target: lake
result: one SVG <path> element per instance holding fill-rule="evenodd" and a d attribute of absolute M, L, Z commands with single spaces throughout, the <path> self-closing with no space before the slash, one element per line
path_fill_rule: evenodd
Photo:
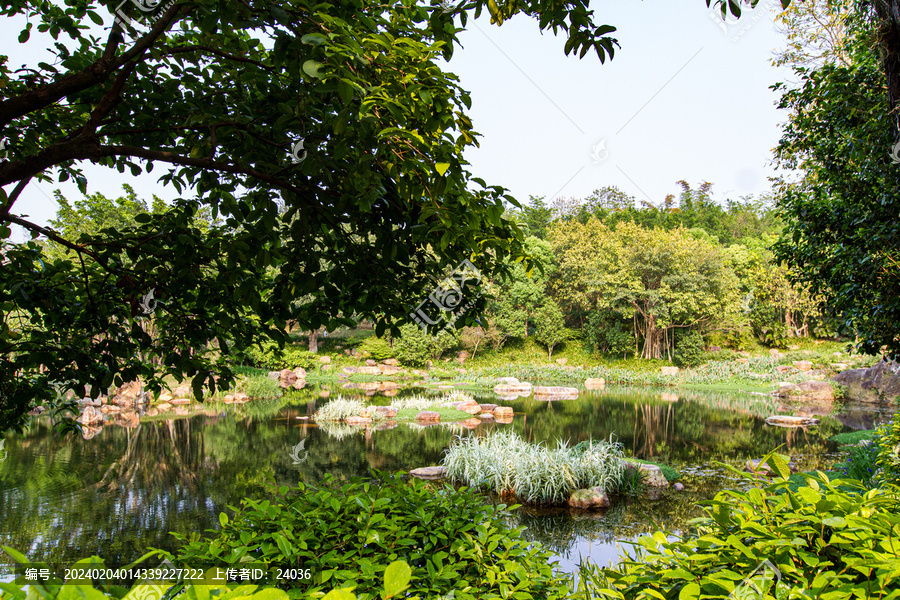
<path fill-rule="evenodd" d="M 825 469 L 835 461 L 834 447 L 826 439 L 838 432 L 871 427 L 883 416 L 871 409 L 849 410 L 835 416 L 822 416 L 820 425 L 810 429 L 776 427 L 764 424 L 764 417 L 779 412 L 777 399 L 752 395 L 610 387 L 600 391 L 581 391 L 578 400 L 547 402 L 527 397 L 501 401 L 491 392 L 475 393 L 477 400 L 514 407 L 513 423 L 484 423 L 472 429 L 450 424 L 431 426 L 400 424 L 392 428 L 363 428 L 332 424 L 318 426 L 305 418 L 329 400 L 322 395 L 353 394 L 355 390 L 333 387 L 329 390 L 313 387 L 296 391 L 276 401 L 251 401 L 242 405 L 207 405 L 182 417 L 144 419 L 135 427 L 105 426 L 88 438 L 56 436 L 47 420 L 39 420 L 24 436 L 8 436 L 0 469 L 0 542 L 56 568 L 70 566 L 77 559 L 99 554 L 111 566 L 122 566 L 141 556 L 149 546 L 171 550 L 177 546 L 169 531 L 188 534 L 218 527 L 218 514 L 244 497 L 264 494 L 271 480 L 280 485 L 319 481 L 328 472 L 340 480 L 367 474 L 370 469 L 397 471 L 438 464 L 454 435 L 478 435 L 495 428 L 511 428 L 529 441 L 551 443 L 615 438 L 624 444 L 627 454 L 668 463 L 682 472 L 683 491 L 668 490 L 657 500 L 616 498 L 607 512 L 579 512 L 563 508 L 519 510 L 514 521 L 529 528 L 526 535 L 547 545 L 559 557 L 561 569 L 571 572 L 583 556 L 604 564 L 617 559 L 617 540 L 628 540 L 662 526 L 679 532 L 702 511 L 698 503 L 723 488 L 747 485 L 716 462 L 738 465 L 778 447 L 798 461 L 801 470 Z M 303 440 L 302 462 L 296 465 L 291 452 Z M 403 389 L 398 394 L 439 393 L 439 389 Z M 3 580 L 11 578 L 9 562 L 0 565 Z M 369 399 L 385 406 L 391 399 L 377 394 Z"/>

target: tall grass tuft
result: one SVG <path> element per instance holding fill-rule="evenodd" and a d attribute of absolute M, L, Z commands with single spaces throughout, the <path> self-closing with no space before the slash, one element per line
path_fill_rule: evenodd
<path fill-rule="evenodd" d="M 613 441 L 591 443 L 587 450 L 571 448 L 560 442 L 554 450 L 542 444 L 531 444 L 510 431 L 492 433 L 482 437 L 474 436 L 460 437 L 448 449 L 443 461 L 449 478 L 471 487 L 505 495 L 510 495 L 523 502 L 555 504 L 565 502 L 575 489 L 600 486 L 609 494 L 621 489 L 625 479 L 624 456 L 622 445 Z"/>
<path fill-rule="evenodd" d="M 352 416 L 357 416 L 366 410 L 366 404 L 362 401 L 358 399 L 345 399 L 340 395 L 317 410 L 314 416 L 316 421 L 340 421 Z"/>

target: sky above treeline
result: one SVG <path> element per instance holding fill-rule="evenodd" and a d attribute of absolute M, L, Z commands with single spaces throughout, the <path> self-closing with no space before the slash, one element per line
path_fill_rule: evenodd
<path fill-rule="evenodd" d="M 785 43 L 774 22 L 779 3 L 761 0 L 756 9 L 745 11 L 740 20 L 723 21 L 700 0 L 627 0 L 592 4 L 598 23 L 614 25 L 620 45 L 613 60 L 602 65 L 594 53 L 581 58 L 563 55 L 564 37 L 540 32 L 536 21 L 520 15 L 497 28 L 485 16 L 469 23 L 461 38 L 462 44 L 447 67 L 460 77 L 462 87 L 471 92 L 473 103 L 470 113 L 482 145 L 466 153 L 470 171 L 490 184 L 505 186 L 520 202 L 539 195 L 549 203 L 559 197 L 585 197 L 595 189 L 612 184 L 640 200 L 660 204 L 667 194 L 681 191 L 675 182 L 683 178 L 696 187 L 701 181 L 712 181 L 715 200 L 762 194 L 770 189 L 768 178 L 774 174 L 771 158 L 786 114 L 774 108 L 778 99 L 769 86 L 790 78 L 788 71 L 771 66 L 772 54 Z M 122 194 L 122 183 L 130 183 L 148 203 L 154 194 L 168 201 L 178 193 L 155 182 L 162 169 L 137 177 L 87 165 L 88 192 L 114 197 Z M 81 197 L 73 183 L 52 184 L 31 182 L 15 207 L 43 225 L 57 213 L 52 191 L 59 188 L 70 201 Z M 22 46 L 15 41 L 25 19 L 5 19 L 0 25 L 4 42 L 0 54 L 10 55 L 10 66 L 33 65 L 49 56 L 33 42 Z"/>

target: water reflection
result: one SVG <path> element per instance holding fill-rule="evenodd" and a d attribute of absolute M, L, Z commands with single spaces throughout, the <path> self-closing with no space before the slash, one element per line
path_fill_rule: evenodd
<path fill-rule="evenodd" d="M 550 546 L 565 564 L 576 564 L 585 547 L 602 564 L 615 553 L 615 539 L 626 539 L 664 526 L 681 531 L 699 513 L 698 502 L 730 482 L 712 460 L 742 461 L 783 445 L 788 453 L 800 457 L 802 469 L 825 466 L 830 459 L 825 439 L 846 428 L 838 419 L 824 416 L 816 429 L 788 429 L 764 425 L 763 419 L 778 409 L 771 399 L 714 394 L 613 388 L 582 392 L 577 400 L 541 401 L 526 396 L 499 402 L 494 394 L 481 392 L 478 399 L 514 407 L 514 422 L 424 427 L 400 423 L 381 423 L 365 428 L 334 424 L 317 425 L 306 418 L 325 402 L 321 389 L 310 387 L 277 400 L 226 406 L 202 406 L 200 411 L 180 418 L 156 418 L 132 427 L 108 426 L 99 428 L 90 439 L 57 437 L 46 421 L 38 421 L 27 434 L 6 440 L 7 459 L 0 463 L 0 542 L 25 552 L 31 558 L 59 567 L 96 553 L 112 565 L 125 564 L 139 557 L 148 546 L 175 549 L 169 532 L 192 533 L 218 527 L 217 514 L 246 497 L 260 497 L 274 480 L 278 485 L 318 481 L 328 472 L 340 480 L 367 474 L 371 468 L 395 472 L 438 463 L 454 435 L 480 434 L 493 428 L 511 427 L 529 441 L 555 443 L 559 438 L 573 444 L 586 439 L 608 439 L 612 433 L 637 457 L 660 459 L 685 471 L 685 492 L 670 492 L 657 502 L 618 499 L 607 513 L 574 513 L 564 509 L 521 511 L 515 518 L 528 528 L 527 536 Z M 291 451 L 302 440 L 306 458 L 298 464 Z M 388 405 L 390 397 L 373 395 L 369 400 Z M 876 418 L 853 413 L 854 423 Z M 400 390 L 400 397 L 421 391 Z"/>

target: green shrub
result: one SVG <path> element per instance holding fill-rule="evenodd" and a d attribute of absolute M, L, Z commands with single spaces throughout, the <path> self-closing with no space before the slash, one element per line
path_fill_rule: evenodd
<path fill-rule="evenodd" d="M 619 492 L 625 473 L 621 444 L 611 442 L 591 442 L 587 448 L 570 448 L 560 443 L 556 449 L 527 442 L 511 431 L 489 433 L 483 437 L 472 435 L 458 438 L 446 452 L 443 462 L 448 478 L 474 488 L 487 490 L 502 495 L 514 495 L 518 501 L 552 504 L 565 502 L 576 489 L 600 486 L 608 493 Z"/>
<path fill-rule="evenodd" d="M 403 364 L 413 366 L 423 366 L 427 360 L 438 361 L 445 351 L 457 347 L 459 340 L 459 336 L 456 330 L 441 330 L 435 335 L 428 334 L 421 327 L 411 324 L 400 327 L 401 336 L 394 341 L 394 347 L 396 356 Z"/>
<path fill-rule="evenodd" d="M 243 391 L 251 398 L 278 398 L 282 396 L 283 391 L 278 381 L 272 379 L 265 375 L 254 375 L 246 378 L 242 385 Z"/>
<path fill-rule="evenodd" d="M 704 352 L 704 341 L 702 336 L 699 331 L 693 330 L 676 333 L 674 361 L 678 366 L 694 366 L 703 362 Z"/>
<path fill-rule="evenodd" d="M 865 442 L 859 445 L 850 446 L 846 448 L 847 458 L 846 462 L 835 465 L 835 468 L 841 470 L 843 476 L 857 480 L 867 487 L 873 487 L 875 475 L 878 468 L 879 446 L 873 442 Z"/>
<path fill-rule="evenodd" d="M 580 566 L 580 591 L 588 598 L 650 599 L 719 598 L 895 598 L 900 587 L 897 570 L 900 488 L 893 486 L 883 490 L 868 490 L 849 480 L 830 481 L 823 473 L 808 479 L 807 485 L 791 492 L 788 485 L 789 470 L 785 461 L 769 455 L 765 459 L 780 476 L 775 483 L 742 491 L 720 491 L 704 510 L 705 516 L 694 521 L 698 532 L 690 537 L 668 536 L 663 531 L 638 539 L 635 556 L 623 560 L 617 567 L 603 569 L 587 563 Z M 771 567 L 778 569 L 778 579 Z"/>
<path fill-rule="evenodd" d="M 376 473 L 382 480 L 371 482 L 356 478 L 338 488 L 330 474 L 319 487 L 301 483 L 295 488 L 281 487 L 275 498 L 261 501 L 246 498 L 232 516 L 220 515 L 221 529 L 204 535 L 176 536 L 183 541 L 177 561 L 188 565 L 203 562 L 234 564 L 249 561 L 288 567 L 309 568 L 314 574 L 313 586 L 344 586 L 353 584 L 360 600 L 383 598 L 382 574 L 388 564 L 400 559 L 411 566 L 411 583 L 406 596 L 432 599 L 451 596 L 457 600 L 468 600 L 509 597 L 522 599 L 563 600 L 569 592 L 567 580 L 554 574 L 550 553 L 541 546 L 531 546 L 521 538 L 521 530 L 506 525 L 507 507 L 486 505 L 474 491 L 432 484 L 413 478 L 404 483 L 400 477 Z"/>
<path fill-rule="evenodd" d="M 253 347 L 246 349 L 244 353 L 255 366 L 268 370 L 293 369 L 299 367 L 310 369 L 318 364 L 318 356 L 299 345 L 287 345 L 281 350 L 275 342 L 263 343 L 262 348 Z"/>
<path fill-rule="evenodd" d="M 394 351 L 389 342 L 385 339 L 373 336 L 365 339 L 358 348 L 361 352 L 368 353 L 374 360 L 381 361 L 394 357 Z"/>

